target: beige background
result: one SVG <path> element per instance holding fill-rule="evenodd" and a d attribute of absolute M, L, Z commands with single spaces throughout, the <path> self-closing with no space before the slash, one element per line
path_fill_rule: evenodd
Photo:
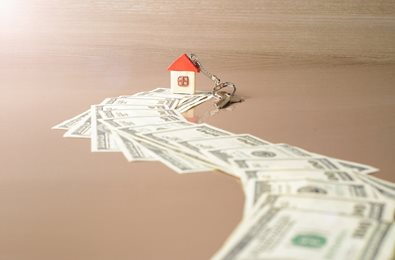
<path fill-rule="evenodd" d="M 1 143 L 0 200 L 0 260 L 77 259 L 208 259 L 220 246 L 241 218 L 244 197 L 238 180 L 216 172 L 182 175 L 176 174 L 159 163 L 129 163 L 119 154 L 90 153 L 88 140 L 63 139 L 60 131 L 49 130 L 51 126 L 86 109 L 106 97 L 121 95 L 168 85 L 169 77 L 166 67 L 183 52 L 198 54 L 207 68 L 225 80 L 235 82 L 239 87 L 239 93 L 247 99 L 244 103 L 210 117 L 211 102 L 194 111 L 203 121 L 236 133 L 250 133 L 273 142 L 285 142 L 323 154 L 373 165 L 381 169 L 377 176 L 394 181 L 395 81 L 395 4 L 391 1 L 154 1 L 0 0 L 0 139 Z M 198 89 L 210 89 L 210 82 L 198 74 Z"/>

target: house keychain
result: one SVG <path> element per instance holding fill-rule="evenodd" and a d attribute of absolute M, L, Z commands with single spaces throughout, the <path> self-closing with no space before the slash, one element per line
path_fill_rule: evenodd
<path fill-rule="evenodd" d="M 195 73 L 202 72 L 206 76 L 213 81 L 215 85 L 212 91 L 213 96 L 217 99 L 215 106 L 219 109 L 225 108 L 234 103 L 242 102 L 243 100 L 235 94 L 236 90 L 235 84 L 230 82 L 221 82 L 219 78 L 215 75 L 207 71 L 201 64 L 198 58 L 194 53 L 189 55 L 183 54 L 175 61 L 169 66 L 168 70 L 171 71 L 171 91 L 174 93 L 178 93 L 193 94 L 195 89 Z M 223 89 L 230 89 L 229 92 Z"/>

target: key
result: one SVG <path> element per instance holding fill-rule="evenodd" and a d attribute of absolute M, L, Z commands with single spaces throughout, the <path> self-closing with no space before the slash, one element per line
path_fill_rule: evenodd
<path fill-rule="evenodd" d="M 244 100 L 240 97 L 239 96 L 230 94 L 225 91 L 217 91 L 215 94 L 215 96 L 219 99 L 216 103 L 216 107 L 219 109 L 225 108 L 230 105 L 234 103 L 238 103 L 243 101 Z"/>
<path fill-rule="evenodd" d="M 243 101 L 243 100 L 240 96 L 234 95 L 232 97 L 231 95 L 230 103 L 229 105 L 233 103 L 238 103 Z"/>
<path fill-rule="evenodd" d="M 225 108 L 228 104 L 229 106 L 232 96 L 230 94 L 224 91 L 219 91 L 216 93 L 216 97 L 220 99 L 215 103 L 215 106 L 219 109 Z"/>

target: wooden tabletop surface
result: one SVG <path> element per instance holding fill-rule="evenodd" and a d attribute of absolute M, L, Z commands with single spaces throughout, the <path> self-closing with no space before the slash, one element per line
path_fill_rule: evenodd
<path fill-rule="evenodd" d="M 275 143 L 287 143 L 329 156 L 369 164 L 382 170 L 375 175 L 395 182 L 394 152 L 395 142 L 395 4 L 391 1 L 258 1 L 154 1 L 0 0 L 0 139 L 2 143 L 0 185 L 0 259 L 15 260 L 74 259 L 207 259 L 214 254 L 241 219 L 244 199 L 239 180 L 218 172 L 178 175 L 161 164 L 153 162 L 129 163 L 119 153 L 91 153 L 88 140 L 62 138 L 62 131 L 49 130 L 53 125 L 82 111 L 108 97 L 169 86 L 168 65 L 182 53 L 196 53 L 208 69 L 224 80 L 235 82 L 246 101 L 211 116 L 213 104 L 209 102 L 194 111 L 200 120 L 235 133 L 249 133 Z M 197 80 L 198 89 L 207 90 L 211 89 L 211 82 L 199 73 Z"/>

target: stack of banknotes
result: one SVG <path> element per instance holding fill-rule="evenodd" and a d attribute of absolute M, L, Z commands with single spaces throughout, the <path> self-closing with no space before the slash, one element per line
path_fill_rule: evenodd
<path fill-rule="evenodd" d="M 138 93 L 133 95 L 108 98 L 84 112 L 53 127 L 66 130 L 65 137 L 91 138 L 91 152 L 122 152 L 128 161 L 159 161 L 180 174 L 217 170 L 231 175 L 240 179 L 245 195 L 245 202 L 243 219 L 218 252 L 212 258 L 214 259 L 393 259 L 395 251 L 395 184 L 368 175 L 379 170 L 371 166 L 329 157 L 315 153 L 287 144 L 275 144 L 249 134 L 237 134 L 203 123 L 198 124 L 187 121 L 182 113 L 213 97 L 210 93 L 203 92 L 192 95 L 172 94 L 168 88 L 159 88 L 151 91 Z"/>

